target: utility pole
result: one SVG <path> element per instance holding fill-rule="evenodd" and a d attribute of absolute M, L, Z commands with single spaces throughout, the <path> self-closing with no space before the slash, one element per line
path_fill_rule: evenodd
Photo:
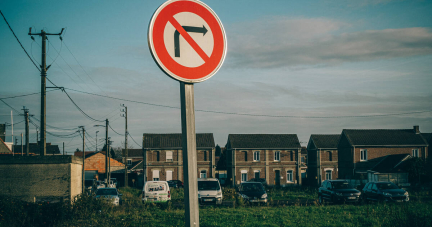
<path fill-rule="evenodd" d="M 23 157 L 23 135 L 21 132 L 21 154 Z"/>
<path fill-rule="evenodd" d="M 105 165 L 106 169 L 105 167 L 106 173 L 106 179 L 108 179 L 108 174 L 109 170 L 108 167 L 108 163 L 109 147 L 108 136 L 108 132 L 109 122 L 107 118 L 106 120 L 106 127 L 105 125 L 106 131 L 106 159 Z M 107 186 L 109 182 L 110 181 L 107 181 Z"/>
<path fill-rule="evenodd" d="M 97 135 L 99 131 L 96 131 L 96 153 L 98 151 L 97 146 L 98 140 L 97 139 Z"/>
<path fill-rule="evenodd" d="M 126 107 L 123 103 L 121 106 L 125 108 L 124 109 L 120 111 L 126 113 L 121 115 L 123 117 L 125 117 L 125 150 L 124 155 L 125 173 L 125 187 L 128 187 L 128 160 L 127 162 L 128 154 L 128 137 L 127 120 L 127 105 Z"/>
<path fill-rule="evenodd" d="M 85 130 L 84 126 L 80 126 L 78 127 L 82 129 L 83 137 L 82 135 L 83 141 L 83 158 L 82 175 L 82 192 L 84 195 L 85 191 Z"/>
<path fill-rule="evenodd" d="M 110 167 L 111 156 L 110 152 L 107 153 L 109 154 L 108 161 L 108 185 L 109 185 L 111 181 L 110 182 L 111 178 L 111 167 L 110 169 L 111 165 Z M 112 141 L 111 141 L 109 137 L 108 143 L 107 150 L 110 151 L 110 146 Z"/>
<path fill-rule="evenodd" d="M 63 27 L 61 31 L 62 32 L 55 34 L 47 33 L 43 30 L 41 30 L 41 33 L 31 33 L 31 29 L 30 27 L 28 35 L 30 35 L 34 41 L 34 39 L 32 35 L 38 35 L 42 37 L 42 64 L 40 65 L 41 69 L 41 113 L 40 126 L 41 130 L 40 141 L 41 141 L 40 148 L 40 155 L 45 157 L 46 153 L 46 81 L 47 71 L 50 66 L 46 67 L 46 45 L 47 35 L 61 35 L 64 29 Z"/>
<path fill-rule="evenodd" d="M 64 141 L 63 144 L 63 155 L 65 155 L 64 148 Z"/>
<path fill-rule="evenodd" d="M 24 105 L 23 107 L 24 114 L 25 120 L 25 132 L 26 148 L 26 156 L 29 156 L 29 152 L 30 148 L 29 143 L 29 116 L 33 116 L 34 115 L 29 115 L 29 111 Z"/>

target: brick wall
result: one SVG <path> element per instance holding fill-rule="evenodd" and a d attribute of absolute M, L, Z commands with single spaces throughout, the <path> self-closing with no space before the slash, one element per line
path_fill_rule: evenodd
<path fill-rule="evenodd" d="M 42 200 L 48 200 L 50 201 L 63 199 L 72 201 L 76 195 L 80 194 L 82 189 L 82 159 L 77 157 L 71 156 L 17 156 L 13 157 L 3 157 L 0 161 L 0 193 L 3 195 L 18 198 L 30 202 Z"/>
<path fill-rule="evenodd" d="M 367 147 L 363 148 L 359 147 L 355 147 L 355 156 L 354 158 L 356 163 L 360 162 L 360 150 L 363 149 L 367 149 L 367 159 L 370 160 L 383 157 L 388 155 L 401 154 L 407 154 L 412 155 L 412 150 L 414 149 L 418 149 L 419 151 L 419 155 L 421 158 L 423 152 L 421 152 L 423 147 L 385 147 L 371 148 Z"/>

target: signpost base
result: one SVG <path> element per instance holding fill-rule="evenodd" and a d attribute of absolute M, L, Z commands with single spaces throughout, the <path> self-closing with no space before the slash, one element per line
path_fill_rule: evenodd
<path fill-rule="evenodd" d="M 194 96 L 193 84 L 188 84 L 180 81 L 181 112 L 182 134 L 183 164 L 184 183 L 185 219 L 185 227 L 194 226 L 199 227 L 199 209 L 198 198 L 197 165 L 196 140 L 195 125 Z"/>

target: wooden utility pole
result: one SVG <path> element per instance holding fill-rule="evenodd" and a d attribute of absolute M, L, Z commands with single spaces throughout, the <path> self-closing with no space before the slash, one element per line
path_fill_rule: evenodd
<path fill-rule="evenodd" d="M 40 127 L 41 131 L 40 138 L 40 155 L 45 157 L 46 153 L 46 81 L 47 71 L 50 66 L 47 67 L 46 62 L 46 45 L 47 35 L 61 35 L 64 29 L 63 27 L 61 31 L 62 32 L 55 34 L 46 33 L 44 30 L 41 30 L 41 33 L 31 33 L 31 29 L 30 27 L 28 35 L 32 36 L 33 35 L 38 35 L 42 37 L 42 63 L 40 67 L 41 67 L 41 112 Z"/>
<path fill-rule="evenodd" d="M 127 120 L 127 106 L 125 106 L 124 104 L 120 105 L 126 109 L 120 110 L 126 114 L 124 114 L 120 116 L 125 117 L 125 150 L 124 155 L 125 173 L 125 184 L 124 182 L 125 187 L 128 187 L 128 160 L 127 162 L 128 156 L 128 137 Z"/>
<path fill-rule="evenodd" d="M 183 164 L 183 169 L 185 189 L 184 193 L 185 209 L 185 226 L 199 226 L 199 207 L 198 200 L 197 165 L 196 140 L 195 125 L 194 96 L 193 84 L 188 84 L 180 81 L 181 110 L 182 138 Z"/>
<path fill-rule="evenodd" d="M 21 132 L 21 154 L 23 157 L 23 135 Z"/>
<path fill-rule="evenodd" d="M 80 126 L 78 127 L 82 129 L 83 137 L 82 135 L 83 141 L 83 150 L 82 148 L 83 154 L 83 158 L 82 175 L 82 192 L 84 195 L 85 191 L 85 130 L 84 126 Z"/>
<path fill-rule="evenodd" d="M 108 171 L 109 173 L 108 164 L 108 155 L 109 151 L 108 138 L 108 132 L 109 122 L 107 118 L 106 121 L 106 127 L 105 125 L 106 131 L 106 155 L 105 170 L 106 174 L 105 172 L 105 179 L 108 179 Z M 108 181 L 107 182 L 108 184 Z"/>
<path fill-rule="evenodd" d="M 25 122 L 25 131 L 26 147 L 26 156 L 29 156 L 29 110 L 25 108 L 25 105 L 23 108 L 24 112 Z"/>
<path fill-rule="evenodd" d="M 63 155 L 65 155 L 64 145 L 64 141 L 63 144 Z"/>

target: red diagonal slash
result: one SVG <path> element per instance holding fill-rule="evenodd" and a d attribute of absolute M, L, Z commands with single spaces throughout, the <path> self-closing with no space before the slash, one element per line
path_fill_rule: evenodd
<path fill-rule="evenodd" d="M 173 17 L 169 19 L 169 21 L 181 35 L 198 54 L 206 63 L 209 59 L 209 57 L 193 39 L 184 29 L 177 21 L 174 17 Z"/>

